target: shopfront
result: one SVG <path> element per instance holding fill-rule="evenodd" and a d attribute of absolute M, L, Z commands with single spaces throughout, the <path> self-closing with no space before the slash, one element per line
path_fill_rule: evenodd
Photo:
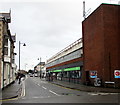
<path fill-rule="evenodd" d="M 82 72 L 82 66 L 80 67 L 74 67 L 61 69 L 57 70 L 52 70 L 48 72 L 51 73 L 54 79 L 56 79 L 62 81 L 70 82 L 77 83 L 79 84 L 81 80 Z"/>

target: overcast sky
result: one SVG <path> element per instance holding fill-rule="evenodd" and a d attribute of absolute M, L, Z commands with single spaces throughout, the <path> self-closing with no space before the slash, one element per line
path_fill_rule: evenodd
<path fill-rule="evenodd" d="M 38 64 L 39 60 L 37 59 L 41 57 L 44 62 L 51 57 L 78 39 L 82 37 L 82 24 L 81 24 L 83 20 L 83 0 L 0 0 L 0 12 L 9 12 L 10 8 L 11 10 L 11 17 L 12 21 L 9 25 L 10 31 L 11 29 L 11 34 L 15 34 L 16 32 L 16 38 L 17 38 L 15 46 L 16 46 L 15 51 L 17 54 L 16 59 L 16 63 L 18 66 L 18 59 L 19 53 L 18 55 L 19 49 L 18 51 L 19 44 L 18 46 L 19 41 L 22 43 L 26 43 L 26 44 L 25 48 L 21 43 L 21 69 L 27 69 L 25 70 L 31 69 Z M 85 0 L 86 4 L 86 11 L 91 8 L 91 12 L 95 10 L 101 3 L 113 3 L 117 4 L 119 0 Z"/>

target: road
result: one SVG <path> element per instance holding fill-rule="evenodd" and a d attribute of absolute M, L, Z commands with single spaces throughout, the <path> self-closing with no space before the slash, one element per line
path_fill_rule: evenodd
<path fill-rule="evenodd" d="M 2 103 L 118 103 L 118 94 L 116 93 L 100 93 L 86 92 L 75 90 L 63 87 L 56 85 L 55 85 L 44 80 L 42 80 L 38 77 L 27 77 L 23 84 L 23 89 L 22 93 L 20 97 L 14 100 L 5 101 Z"/>

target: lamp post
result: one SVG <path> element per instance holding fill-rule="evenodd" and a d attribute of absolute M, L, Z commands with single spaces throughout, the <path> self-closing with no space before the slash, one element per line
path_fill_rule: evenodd
<path fill-rule="evenodd" d="M 20 45 L 23 44 L 23 46 L 27 46 L 26 45 L 25 43 L 22 43 L 19 41 L 19 72 L 20 70 Z"/>
<path fill-rule="evenodd" d="M 41 57 L 37 59 L 40 60 L 40 64 L 39 62 L 40 66 L 40 80 L 41 78 Z"/>

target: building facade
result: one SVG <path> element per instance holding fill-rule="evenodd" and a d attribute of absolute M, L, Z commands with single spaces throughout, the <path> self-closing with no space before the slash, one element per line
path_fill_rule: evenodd
<path fill-rule="evenodd" d="M 82 40 L 81 38 L 79 39 L 59 52 L 55 55 L 49 59 L 48 59 L 46 64 L 47 76 L 48 80 L 52 80 L 55 79 L 63 81 L 73 82 L 76 83 L 80 83 L 81 81 L 82 76 L 83 64 L 83 59 L 82 55 L 83 57 L 82 44 Z"/>
<path fill-rule="evenodd" d="M 11 35 L 11 33 L 9 29 L 9 25 L 8 25 L 11 21 L 11 17 L 10 15 L 12 14 L 8 13 L 0 13 L 0 85 L 1 89 L 5 87 L 11 83 L 15 80 L 15 72 L 16 68 L 15 59 L 15 55 L 14 51 L 15 45 L 14 45 L 16 38 L 15 39 L 16 35 Z"/>
<path fill-rule="evenodd" d="M 45 62 L 43 62 L 39 61 L 41 62 L 37 64 L 34 68 L 34 74 L 38 74 L 36 75 L 40 77 L 40 78 L 44 78 L 46 74 L 46 71 Z"/>
<path fill-rule="evenodd" d="M 94 79 L 96 78 L 100 78 L 102 82 L 102 86 L 103 84 L 104 86 L 106 81 L 113 82 L 115 82 L 115 84 L 118 88 L 120 85 L 120 40 L 119 42 L 120 36 L 120 5 L 106 4 L 101 4 L 97 9 L 84 20 L 82 24 L 83 26 L 83 44 L 84 62 L 84 82 L 90 81 L 90 84 L 94 84 Z"/>

